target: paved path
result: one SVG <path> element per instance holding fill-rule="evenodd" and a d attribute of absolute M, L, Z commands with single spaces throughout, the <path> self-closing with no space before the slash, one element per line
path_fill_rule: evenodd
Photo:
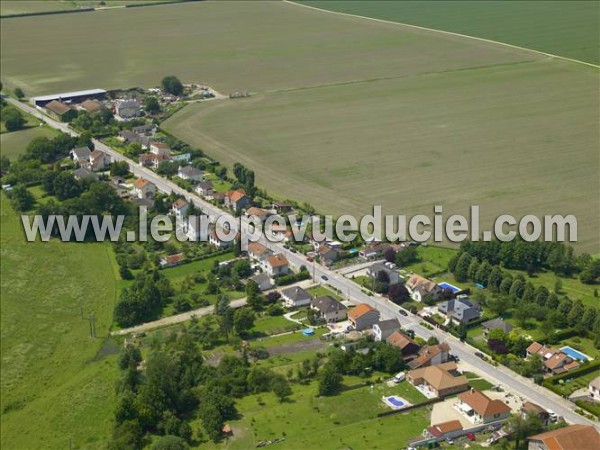
<path fill-rule="evenodd" d="M 180 323 L 190 320 L 194 317 L 199 317 L 211 314 L 214 312 L 214 305 L 204 307 L 176 315 L 164 318 L 154 321 L 135 326 L 114 331 L 109 334 L 114 335 L 125 335 L 129 334 L 149 331 L 157 328 Z M 230 308 L 237 308 L 246 305 L 246 298 L 230 301 Z"/>
<path fill-rule="evenodd" d="M 409 313 L 407 317 L 400 314 L 399 307 L 383 297 L 366 295 L 358 284 L 351 280 L 314 262 L 309 262 L 304 255 L 291 252 L 283 247 L 280 243 L 270 242 L 263 236 L 257 241 L 277 253 L 283 253 L 291 264 L 297 267 L 306 266 L 312 274 L 314 282 L 320 282 L 335 288 L 353 304 L 366 303 L 378 309 L 384 319 L 397 318 L 403 327 L 412 329 L 415 333 L 425 339 L 436 337 L 440 342 L 448 341 L 452 348 L 452 353 L 456 354 L 463 361 L 474 367 L 476 372 L 487 379 L 494 380 L 503 385 L 509 390 L 565 418 L 567 422 L 593 425 L 600 430 L 600 423 L 583 417 L 574 412 L 576 405 L 548 390 L 535 384 L 532 380 L 523 377 L 503 366 L 495 366 L 478 358 L 474 354 L 477 350 L 469 345 L 460 341 L 450 334 L 437 329 L 430 330 L 420 325 L 421 319 Z M 135 175 L 143 177 L 154 183 L 159 190 L 167 193 L 174 192 L 183 196 L 199 208 L 214 221 L 220 216 L 232 218 L 231 214 L 205 201 L 198 196 L 179 187 L 174 183 L 160 176 L 95 139 L 96 148 L 104 151 L 109 154 L 117 161 L 128 161 L 131 170 Z M 53 127 L 72 135 L 79 135 L 65 124 L 49 118 L 30 106 L 11 98 L 7 98 L 8 102 L 25 111 L 39 118 Z M 247 231 L 244 224 L 241 231 Z"/>

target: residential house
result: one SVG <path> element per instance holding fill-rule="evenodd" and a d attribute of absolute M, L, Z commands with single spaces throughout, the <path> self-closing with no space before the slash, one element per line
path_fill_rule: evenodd
<path fill-rule="evenodd" d="M 69 122 L 74 119 L 77 115 L 77 111 L 69 105 L 66 104 L 61 101 L 57 100 L 53 100 L 45 105 L 46 113 L 50 116 L 62 122 Z"/>
<path fill-rule="evenodd" d="M 549 413 L 545 409 L 538 405 L 529 401 L 525 401 L 521 408 L 521 417 L 525 419 L 530 415 L 534 415 L 538 417 L 544 425 L 548 425 L 549 421 Z"/>
<path fill-rule="evenodd" d="M 139 143 L 142 149 L 148 149 L 150 144 L 150 137 L 136 133 L 130 130 L 123 130 L 119 132 L 118 139 L 125 144 Z"/>
<path fill-rule="evenodd" d="M 254 207 L 250 207 L 245 211 L 245 215 L 249 218 L 254 217 L 252 218 L 257 218 L 263 220 L 264 220 L 269 216 L 269 212 L 266 210 L 262 208 Z"/>
<path fill-rule="evenodd" d="M 262 291 L 266 291 L 272 288 L 273 287 L 273 283 L 271 278 L 265 273 L 260 273 L 249 278 L 249 280 L 254 281 L 258 286 L 261 292 Z"/>
<path fill-rule="evenodd" d="M 596 450 L 600 448 L 600 433 L 591 425 L 576 424 L 528 437 L 528 450 Z"/>
<path fill-rule="evenodd" d="M 159 155 L 151 153 L 147 153 L 139 155 L 139 162 L 141 166 L 154 168 L 152 169 L 157 170 L 161 163 L 166 161 L 170 161 L 170 156 L 166 155 Z"/>
<path fill-rule="evenodd" d="M 412 299 L 420 302 L 429 296 L 434 300 L 438 300 L 443 290 L 434 282 L 414 273 L 405 284 L 410 294 Z"/>
<path fill-rule="evenodd" d="M 152 199 L 156 192 L 156 186 L 150 181 L 143 178 L 138 178 L 133 184 L 133 194 L 138 198 L 143 199 L 141 198 Z"/>
<path fill-rule="evenodd" d="M 271 209 L 275 211 L 278 214 L 290 213 L 294 210 L 293 206 L 285 203 L 279 202 L 274 202 L 272 205 Z"/>
<path fill-rule="evenodd" d="M 171 156 L 171 150 L 169 145 L 165 143 L 161 142 L 150 142 L 149 145 L 149 152 L 156 155 L 160 155 L 168 157 L 170 160 Z"/>
<path fill-rule="evenodd" d="M 456 408 L 475 424 L 485 424 L 509 418 L 511 411 L 510 407 L 500 400 L 493 400 L 483 393 L 474 389 L 459 394 L 457 403 L 455 404 Z"/>
<path fill-rule="evenodd" d="M 283 223 L 278 223 L 275 221 L 270 225 L 269 230 L 269 231 L 277 240 L 282 241 L 284 240 L 287 232 L 287 226 Z"/>
<path fill-rule="evenodd" d="M 239 232 L 231 239 L 221 239 L 218 234 L 216 230 L 212 230 L 208 236 L 208 243 L 220 249 L 227 248 L 231 246 L 235 241 L 239 242 L 240 238 L 240 234 Z M 229 236 L 229 233 L 222 230 L 224 236 Z"/>
<path fill-rule="evenodd" d="M 411 369 L 415 369 L 423 367 L 445 363 L 449 361 L 450 348 L 447 342 L 435 345 L 425 346 L 421 348 L 417 357 L 408 364 Z"/>
<path fill-rule="evenodd" d="M 160 263 L 161 267 L 165 268 L 172 267 L 178 265 L 182 263 L 184 259 L 184 254 L 182 253 L 178 253 L 180 254 L 168 255 L 160 259 L 159 263 Z"/>
<path fill-rule="evenodd" d="M 261 263 L 261 266 L 268 256 L 272 255 L 272 251 L 262 244 L 255 242 L 249 242 L 247 248 L 247 252 L 249 257 Z"/>
<path fill-rule="evenodd" d="M 438 305 L 438 310 L 453 321 L 459 324 L 467 324 L 481 317 L 481 307 L 477 302 L 471 301 L 467 295 L 460 295 L 453 299 L 443 302 Z"/>
<path fill-rule="evenodd" d="M 445 422 L 434 425 L 426 429 L 424 436 L 427 438 L 434 438 L 439 441 L 446 440 L 450 440 L 464 434 L 463 430 L 463 426 L 459 420 L 452 420 Z"/>
<path fill-rule="evenodd" d="M 317 251 L 320 261 L 324 266 L 329 267 L 335 262 L 340 259 L 344 252 L 341 249 L 332 247 L 326 244 L 321 244 Z"/>
<path fill-rule="evenodd" d="M 592 399 L 596 401 L 600 401 L 600 376 L 599 376 L 590 381 L 590 382 L 588 386 L 589 394 L 589 395 Z"/>
<path fill-rule="evenodd" d="M 87 99 L 81 103 L 80 106 L 82 109 L 89 113 L 96 113 L 101 111 L 105 108 L 103 104 L 102 103 L 95 100 L 89 99 Z"/>
<path fill-rule="evenodd" d="M 110 155 L 100 150 L 95 150 L 90 154 L 88 168 L 93 171 L 99 171 L 103 170 L 111 163 L 111 159 Z"/>
<path fill-rule="evenodd" d="M 409 360 L 413 359 L 418 356 L 420 346 L 414 341 L 407 336 L 400 332 L 396 331 L 391 334 L 386 340 L 387 343 L 400 350 L 405 360 Z"/>
<path fill-rule="evenodd" d="M 296 307 L 309 306 L 311 302 L 311 297 L 309 293 L 305 290 L 297 286 L 293 286 L 288 288 L 281 291 L 281 295 L 283 300 L 286 307 L 292 308 Z"/>
<path fill-rule="evenodd" d="M 202 178 L 202 171 L 190 165 L 185 166 L 180 166 L 178 169 L 178 177 L 184 180 L 200 181 Z"/>
<path fill-rule="evenodd" d="M 507 335 L 513 328 L 511 324 L 505 321 L 500 317 L 482 323 L 483 332 L 486 337 L 489 331 L 498 329 L 503 331 Z"/>
<path fill-rule="evenodd" d="M 288 274 L 289 270 L 289 263 L 287 259 L 282 253 L 273 255 L 267 257 L 266 262 L 266 268 L 267 272 L 271 277 L 275 277 L 282 276 Z"/>
<path fill-rule="evenodd" d="M 224 202 L 225 206 L 234 210 L 235 211 L 245 208 L 249 206 L 251 201 L 249 197 L 246 194 L 245 190 L 240 189 L 233 191 L 227 191 L 224 196 Z"/>
<path fill-rule="evenodd" d="M 184 198 L 180 198 L 173 202 L 171 206 L 171 211 L 175 216 L 177 220 L 183 221 L 189 209 L 189 204 Z"/>
<path fill-rule="evenodd" d="M 390 285 L 398 284 L 400 281 L 400 277 L 398 272 L 395 268 L 395 264 L 387 262 L 385 263 L 375 263 L 367 269 L 367 275 L 373 279 L 377 279 L 377 278 L 381 272 L 385 273 L 389 280 Z"/>
<path fill-rule="evenodd" d="M 542 358 L 544 369 L 547 373 L 554 375 L 566 372 L 580 367 L 578 361 L 561 351 L 548 347 L 542 345 L 537 342 L 533 342 L 526 350 L 526 357 L 528 358 L 536 354 Z"/>
<path fill-rule="evenodd" d="M 69 153 L 73 161 L 81 165 L 82 164 L 88 163 L 91 155 L 91 150 L 87 147 L 79 147 L 72 149 Z"/>
<path fill-rule="evenodd" d="M 400 324 L 396 318 L 377 322 L 372 327 L 374 335 L 374 340 L 378 342 L 384 341 L 391 335 L 396 332 L 400 330 Z"/>
<path fill-rule="evenodd" d="M 120 100 L 116 102 L 115 107 L 115 113 L 118 119 L 125 120 L 137 117 L 140 115 L 142 106 L 140 102 L 134 99 L 129 100 Z"/>
<path fill-rule="evenodd" d="M 145 125 L 141 125 L 133 127 L 132 130 L 136 134 L 150 137 L 154 135 L 156 131 L 157 127 L 153 124 L 143 124 Z"/>
<path fill-rule="evenodd" d="M 338 301 L 329 296 L 324 296 L 311 300 L 311 308 L 317 311 L 320 317 L 327 322 L 335 322 L 347 319 L 347 307 Z"/>
<path fill-rule="evenodd" d="M 406 378 L 409 383 L 416 387 L 429 398 L 447 397 L 446 396 L 466 391 L 469 383 L 465 375 L 458 375 L 456 362 L 448 362 L 442 364 L 430 366 L 408 371 Z"/>
<path fill-rule="evenodd" d="M 95 180 L 99 180 L 99 176 L 95 173 L 86 168 L 82 167 L 79 168 L 73 171 L 73 175 L 76 180 L 81 180 L 87 178 L 91 178 Z"/>
<path fill-rule="evenodd" d="M 190 215 L 187 220 L 186 227 L 188 240 L 195 242 L 199 241 L 202 242 L 206 242 L 208 239 L 208 220 L 206 216 Z"/>
<path fill-rule="evenodd" d="M 194 189 L 197 194 L 208 200 L 212 199 L 212 196 L 214 192 L 213 183 L 210 181 L 201 181 L 200 183 L 196 185 Z"/>
<path fill-rule="evenodd" d="M 370 328 L 379 321 L 380 317 L 380 312 L 373 307 L 365 303 L 361 303 L 352 309 L 348 313 L 348 318 L 355 330 L 359 331 Z"/>
<path fill-rule="evenodd" d="M 395 248 L 390 244 L 384 243 L 374 240 L 364 247 L 359 250 L 359 257 L 365 260 L 371 260 L 381 258 L 386 251 Z"/>

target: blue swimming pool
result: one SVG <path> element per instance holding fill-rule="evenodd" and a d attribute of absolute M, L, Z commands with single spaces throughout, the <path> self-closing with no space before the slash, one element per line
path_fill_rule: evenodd
<path fill-rule="evenodd" d="M 576 350 L 569 346 L 565 346 L 560 349 L 562 352 L 571 357 L 580 361 L 586 361 L 590 360 L 589 356 L 586 355 Z"/>
<path fill-rule="evenodd" d="M 405 405 L 404 401 L 396 397 L 392 396 L 391 396 L 387 399 L 389 403 L 390 403 L 396 407 L 401 407 Z"/>
<path fill-rule="evenodd" d="M 446 282 L 442 282 L 437 285 L 441 288 L 451 290 L 453 294 L 454 293 L 459 292 L 461 289 L 457 287 Z"/>

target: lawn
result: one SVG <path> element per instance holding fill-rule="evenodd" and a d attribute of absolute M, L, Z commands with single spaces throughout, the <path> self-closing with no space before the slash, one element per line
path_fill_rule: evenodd
<path fill-rule="evenodd" d="M 339 301 L 343 301 L 343 298 L 339 294 L 328 288 L 323 285 L 316 285 L 306 290 L 312 297 L 316 297 L 329 296 Z"/>
<path fill-rule="evenodd" d="M 24 241 L 20 222 L 3 193 L 1 199 L 1 334 L 2 372 L 1 381 L 2 413 L 1 420 L 1 447 L 15 450 L 38 448 L 51 449 L 68 448 L 70 439 L 74 448 L 103 448 L 111 432 L 114 403 L 114 388 L 117 375 L 116 355 L 119 346 L 105 341 L 112 319 L 118 273 L 111 245 L 96 243 L 84 244 L 53 241 L 46 243 L 28 243 Z M 90 339 L 87 316 L 93 312 L 96 319 L 96 339 Z M 83 308 L 85 318 L 80 317 L 80 301 Z"/>
<path fill-rule="evenodd" d="M 235 436 L 216 446 L 208 443 L 200 448 L 217 448 L 242 449 L 253 448 L 257 441 L 285 437 L 285 441 L 276 444 L 278 449 L 353 448 L 387 449 L 405 447 L 409 440 L 419 435 L 429 422 L 429 412 L 426 408 L 378 419 L 375 414 L 389 410 L 381 401 L 381 396 L 393 393 L 418 400 L 423 400 L 419 393 L 406 383 L 390 388 L 378 385 L 373 389 L 366 387 L 348 391 L 332 397 L 316 398 L 316 382 L 309 385 L 293 385 L 294 392 L 289 402 L 279 403 L 271 393 L 249 396 L 239 400 L 236 405 L 242 416 L 241 420 L 231 422 Z"/>
<path fill-rule="evenodd" d="M 252 336 L 274 335 L 287 332 L 301 328 L 301 325 L 288 320 L 282 316 L 274 316 L 262 315 L 256 320 L 253 328 L 252 329 Z"/>
<path fill-rule="evenodd" d="M 172 281 L 170 282 L 178 283 L 184 280 L 188 276 L 192 276 L 200 271 L 205 274 L 212 269 L 215 261 L 221 262 L 230 260 L 234 258 L 233 252 L 229 252 L 211 257 L 201 260 L 179 265 L 174 267 L 163 270 L 164 275 Z"/>
<path fill-rule="evenodd" d="M 589 201 L 588 189 L 598 178 L 598 86 L 596 70 L 572 63 L 545 60 L 515 64 L 500 64 L 461 70 L 446 69 L 440 60 L 434 73 L 330 85 L 317 88 L 262 93 L 241 101 L 208 102 L 189 105 L 162 124 L 163 128 L 185 141 L 201 148 L 230 167 L 237 161 L 255 170 L 258 185 L 285 198 L 309 202 L 321 212 L 337 215 L 351 213 L 357 218 L 372 211 L 372 205 L 381 205 L 385 214 L 433 214 L 433 205 L 443 205 L 445 218 L 454 213 L 468 216 L 470 205 L 480 205 L 480 230 L 493 229 L 494 220 L 500 213 L 521 217 L 526 214 L 574 214 L 578 221 L 578 250 L 597 253 L 598 205 Z M 562 151 L 567 143 L 578 150 L 571 153 Z"/>
<path fill-rule="evenodd" d="M 597 2 L 589 1 L 477 1 L 337 1 L 306 1 L 301 3 L 325 9 L 415 25 L 488 39 L 600 65 L 600 52 L 598 36 L 600 8 Z"/>
<path fill-rule="evenodd" d="M 28 144 L 31 140 L 37 137 L 45 137 L 52 138 L 56 136 L 56 131 L 46 126 L 42 127 L 37 126 L 13 132 L 3 132 L 0 136 L 0 155 L 5 156 L 12 160 L 16 160 L 19 155 L 24 154 Z"/>

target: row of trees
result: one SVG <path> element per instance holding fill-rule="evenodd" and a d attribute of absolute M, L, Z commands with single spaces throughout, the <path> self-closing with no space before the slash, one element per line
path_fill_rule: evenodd
<path fill-rule="evenodd" d="M 548 269 L 559 275 L 569 276 L 575 273 L 586 274 L 580 279 L 587 283 L 596 283 L 600 277 L 600 261 L 594 259 L 588 254 L 575 255 L 573 248 L 561 242 L 548 242 L 542 241 L 526 242 L 519 238 L 508 242 L 492 241 L 488 242 L 480 241 L 476 242 L 465 241 L 461 244 L 460 253 L 467 253 L 476 259 L 486 261 L 492 265 L 501 265 L 508 269 L 526 270 L 530 275 L 542 269 Z"/>

